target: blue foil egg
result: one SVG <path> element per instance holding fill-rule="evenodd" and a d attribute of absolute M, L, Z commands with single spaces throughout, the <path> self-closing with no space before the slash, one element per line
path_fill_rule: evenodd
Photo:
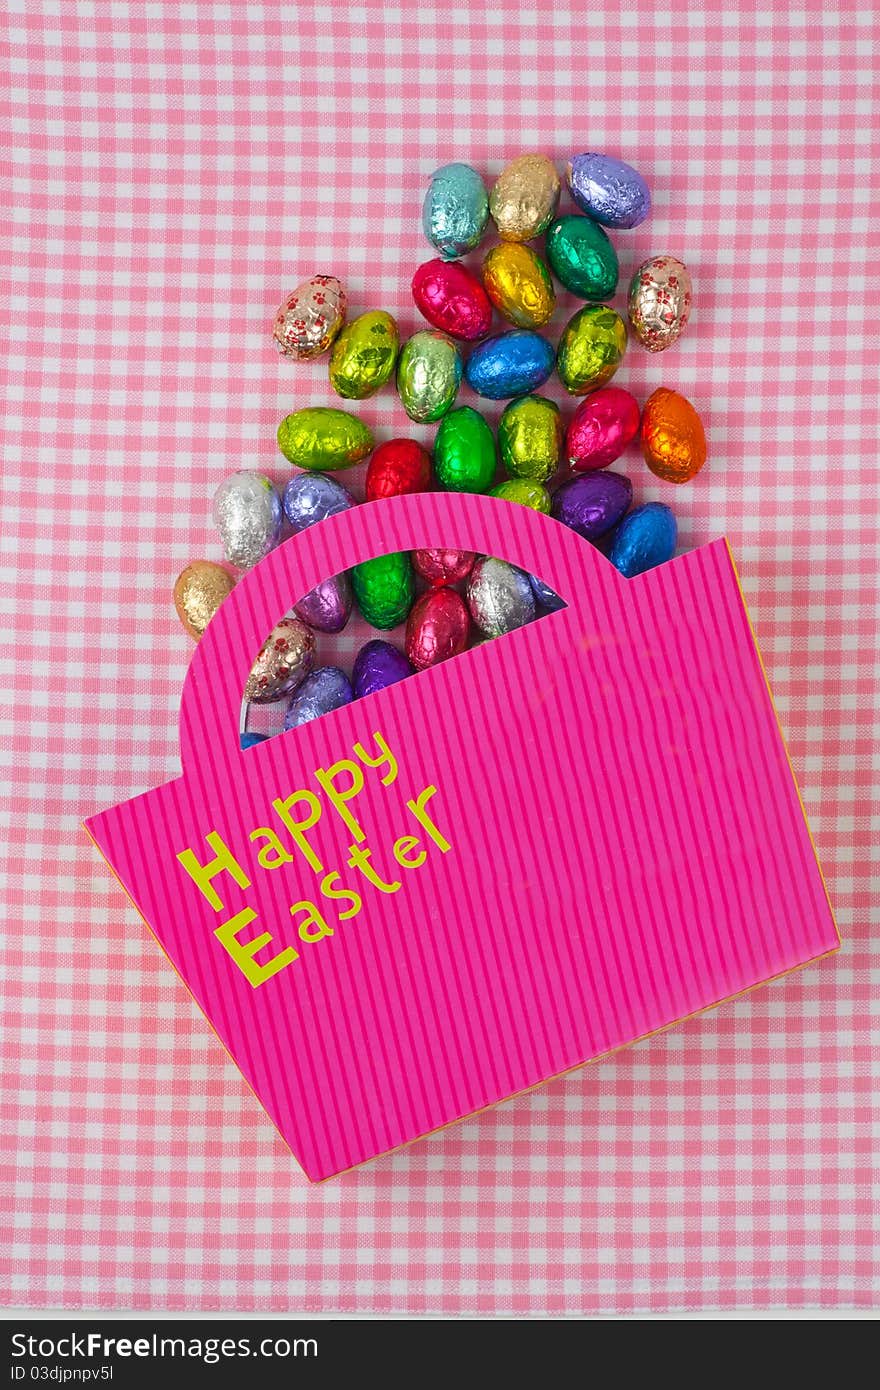
<path fill-rule="evenodd" d="M 356 657 L 353 670 L 354 697 L 359 699 L 382 690 L 413 674 L 413 669 L 406 655 L 392 644 L 379 638 L 366 643 L 359 651 Z"/>
<path fill-rule="evenodd" d="M 565 601 L 551 588 L 541 580 L 538 576 L 529 574 L 529 580 L 536 602 L 550 612 L 557 611 L 566 607 Z"/>
<path fill-rule="evenodd" d="M 451 260 L 473 250 L 482 238 L 489 217 L 489 202 L 486 188 L 478 172 L 467 164 L 455 162 L 434 171 L 423 205 L 423 226 L 426 237 L 445 260 Z"/>
<path fill-rule="evenodd" d="M 240 736 L 240 745 L 242 750 L 245 750 L 267 741 L 268 736 L 254 732 L 243 732 Z"/>
<path fill-rule="evenodd" d="M 294 728 L 350 703 L 353 698 L 352 687 L 345 673 L 339 667 L 325 666 L 313 670 L 296 690 L 285 716 L 284 725 L 285 731 Z"/>
<path fill-rule="evenodd" d="M 537 333 L 527 330 L 510 330 L 487 339 L 472 352 L 465 369 L 466 381 L 477 394 L 490 399 L 505 399 L 531 393 L 547 381 L 554 368 L 555 356 L 553 346 Z"/>
<path fill-rule="evenodd" d="M 670 508 L 664 504 L 653 502 L 637 508 L 624 518 L 615 534 L 610 554 L 611 563 L 627 578 L 632 578 L 670 560 L 674 556 L 677 539 L 677 524 Z"/>
<path fill-rule="evenodd" d="M 636 227 L 647 218 L 651 208 L 650 190 L 643 177 L 630 165 L 612 156 L 596 153 L 582 153 L 574 156 L 567 164 L 566 176 L 571 196 L 581 210 L 604 226 L 623 229 Z"/>
<path fill-rule="evenodd" d="M 299 532 L 326 518 L 346 510 L 355 505 L 353 497 L 341 484 L 321 473 L 300 473 L 291 478 L 284 489 L 283 506 L 285 514 L 294 531 Z"/>

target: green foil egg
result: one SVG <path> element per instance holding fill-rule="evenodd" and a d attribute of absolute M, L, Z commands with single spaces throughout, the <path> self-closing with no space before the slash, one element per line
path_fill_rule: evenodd
<path fill-rule="evenodd" d="M 404 345 L 398 361 L 397 382 L 399 396 L 408 416 L 416 422 L 430 422 L 440 419 L 450 408 L 456 399 L 462 376 L 462 359 L 458 348 L 452 340 L 438 331 L 425 330 L 415 333 Z"/>
<path fill-rule="evenodd" d="M 476 410 L 466 405 L 449 412 L 439 426 L 434 445 L 434 465 L 437 478 L 443 488 L 450 491 L 474 493 L 486 493 L 491 486 L 496 472 L 496 456 L 495 443 L 490 426 Z"/>
<path fill-rule="evenodd" d="M 512 478 L 503 482 L 491 490 L 490 495 L 529 507 L 546 515 L 551 513 L 551 498 L 547 489 L 542 485 L 524 478 Z"/>
<path fill-rule="evenodd" d="M 546 239 L 547 257 L 554 275 L 566 289 L 581 298 L 591 300 L 609 299 L 616 291 L 619 275 L 619 265 L 615 248 L 602 228 L 588 217 L 573 215 L 566 215 L 556 219 L 549 228 Z"/>
<path fill-rule="evenodd" d="M 564 428 L 561 413 L 555 402 L 539 395 L 531 394 L 511 401 L 503 411 L 498 424 L 498 439 L 502 461 L 507 472 L 513 476 L 540 484 L 547 482 L 558 469 L 564 436 Z"/>
<path fill-rule="evenodd" d="M 311 471 L 331 471 L 351 467 L 365 458 L 374 448 L 374 437 L 369 427 L 352 414 L 338 409 L 323 407 L 311 407 L 294 412 L 283 419 L 278 428 L 278 444 L 281 452 L 292 465 Z"/>
<path fill-rule="evenodd" d="M 557 368 L 560 379 L 568 391 L 576 395 L 583 395 L 606 384 L 613 376 L 624 356 L 627 340 L 626 326 L 620 315 L 610 307 L 598 304 L 585 306 L 572 317 L 566 326 L 560 339 L 557 356 Z"/>
<path fill-rule="evenodd" d="M 414 595 L 414 578 L 409 552 L 399 552 L 381 556 L 354 566 L 351 572 L 353 590 L 360 613 L 367 623 L 378 630 L 390 630 L 405 620 L 412 606 Z"/>
<path fill-rule="evenodd" d="M 329 377 L 332 388 L 341 396 L 348 399 L 363 399 L 372 395 L 387 383 L 393 373 L 398 353 L 399 339 L 396 321 L 386 311 L 371 311 L 363 314 L 345 326 L 336 338 L 329 362 Z"/>

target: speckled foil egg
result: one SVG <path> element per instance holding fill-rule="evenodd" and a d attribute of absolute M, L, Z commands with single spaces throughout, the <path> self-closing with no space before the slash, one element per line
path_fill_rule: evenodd
<path fill-rule="evenodd" d="M 278 443 L 280 451 L 290 463 L 305 470 L 332 471 L 351 467 L 361 461 L 371 452 L 374 442 L 372 432 L 364 422 L 348 412 L 329 407 L 310 407 L 294 412 L 283 419 L 278 428 Z"/>
<path fill-rule="evenodd" d="M 459 339 L 473 341 L 486 335 L 491 326 L 491 306 L 483 285 L 466 267 L 457 262 L 447 262 L 437 258 L 418 267 L 412 278 L 412 297 L 419 311 L 437 329 Z"/>
<path fill-rule="evenodd" d="M 393 317 L 385 311 L 378 310 L 364 313 L 343 328 L 336 339 L 329 361 L 329 378 L 331 386 L 341 397 L 349 399 L 364 399 L 373 395 L 385 385 L 393 374 L 398 353 L 399 341 L 397 324 Z"/>
<path fill-rule="evenodd" d="M 197 640 L 202 636 L 212 617 L 236 584 L 235 578 L 219 565 L 209 561 L 195 561 L 186 567 L 178 577 L 174 585 L 173 598 L 178 617 L 189 635 Z"/>
<path fill-rule="evenodd" d="M 361 614 L 367 623 L 380 630 L 391 630 L 407 617 L 413 601 L 414 583 L 409 552 L 399 552 L 378 557 L 355 566 L 351 572 L 354 595 Z"/>
<path fill-rule="evenodd" d="M 302 473 L 296 475 L 287 483 L 283 495 L 283 508 L 289 522 L 295 532 L 300 532 L 322 520 L 347 510 L 355 505 L 353 497 L 340 483 L 319 473 Z"/>
<path fill-rule="evenodd" d="M 245 700 L 259 704 L 279 701 L 295 690 L 313 668 L 315 657 L 315 638 L 309 627 L 297 618 L 283 618 L 273 629 L 266 640 L 251 670 L 243 694 Z"/>
<path fill-rule="evenodd" d="M 440 332 L 424 330 L 416 333 L 404 345 L 398 362 L 397 381 L 398 392 L 406 413 L 412 420 L 422 423 L 439 420 L 450 408 L 457 396 L 462 376 L 462 359 L 457 345 L 448 337 Z"/>
<path fill-rule="evenodd" d="M 284 730 L 293 729 L 344 706 L 352 702 L 353 694 L 351 685 L 343 670 L 334 666 L 323 666 L 315 669 L 307 676 L 294 694 L 284 719 Z"/>
<path fill-rule="evenodd" d="M 549 515 L 551 510 L 551 498 L 546 488 L 539 483 L 523 478 L 514 478 L 506 480 L 491 490 L 490 495 L 518 504 Z"/>
<path fill-rule="evenodd" d="M 643 409 L 641 425 L 641 444 L 646 463 L 656 476 L 674 483 L 683 483 L 694 477 L 706 461 L 707 451 L 704 429 L 698 413 L 690 402 L 680 393 L 660 387 L 650 396 Z"/>
<path fill-rule="evenodd" d="M 548 585 L 535 575 L 529 575 L 529 580 L 536 602 L 548 612 L 558 611 L 566 607 L 565 601 Z"/>
<path fill-rule="evenodd" d="M 627 578 L 632 578 L 669 560 L 674 556 L 677 538 L 677 524 L 669 507 L 661 503 L 649 503 L 632 511 L 621 523 L 615 535 L 610 554 L 611 563 Z"/>
<path fill-rule="evenodd" d="M 479 173 L 468 164 L 455 162 L 440 168 L 433 173 L 423 206 L 423 228 L 427 238 L 446 261 L 463 255 L 476 248 L 483 236 L 489 216 L 489 202 L 485 186 Z"/>
<path fill-rule="evenodd" d="M 472 552 L 453 549 L 428 548 L 412 551 L 412 562 L 416 573 L 434 587 L 459 583 L 465 579 L 470 573 L 476 558 Z"/>
<path fill-rule="evenodd" d="M 644 262 L 632 278 L 629 289 L 628 310 L 630 323 L 639 341 L 651 352 L 662 352 L 679 338 L 687 325 L 691 311 L 692 287 L 689 273 L 681 261 L 669 255 L 661 255 Z"/>
<path fill-rule="evenodd" d="M 505 399 L 533 392 L 547 380 L 553 370 L 554 356 L 552 345 L 538 334 L 527 330 L 516 329 L 491 337 L 474 349 L 468 361 L 465 374 L 469 385 L 478 394 L 490 399 Z"/>
<path fill-rule="evenodd" d="M 273 336 L 279 351 L 284 355 L 299 360 L 307 360 L 320 355 L 328 349 L 344 323 L 346 314 L 346 293 L 340 281 L 334 276 L 316 275 L 298 286 L 282 304 L 277 312 L 273 328 Z"/>
<path fill-rule="evenodd" d="M 467 649 L 470 631 L 470 616 L 465 602 L 455 590 L 446 586 L 430 590 L 415 602 L 407 621 L 406 636 L 406 654 L 415 670 L 423 670 L 461 653 Z"/>
<path fill-rule="evenodd" d="M 586 305 L 570 319 L 560 339 L 557 355 L 557 368 L 560 379 L 568 391 L 575 395 L 585 394 L 606 384 L 618 368 L 626 350 L 627 335 L 624 321 L 616 311 L 605 305 Z"/>
<path fill-rule="evenodd" d="M 602 228 L 589 218 L 571 214 L 556 219 L 547 232 L 546 247 L 549 264 L 555 276 L 566 289 L 583 299 L 599 301 L 612 297 L 617 289 L 619 274 L 619 265 L 615 248 Z"/>
<path fill-rule="evenodd" d="M 514 243 L 526 242 L 542 234 L 555 216 L 561 190 L 561 181 L 552 160 L 542 154 L 525 154 L 516 158 L 504 168 L 494 184 L 489 200 L 490 212 L 502 241 Z"/>
<path fill-rule="evenodd" d="M 466 600 L 472 620 L 481 633 L 489 637 L 497 637 L 523 626 L 535 618 L 535 599 L 528 575 L 513 565 L 492 557 L 484 557 L 476 561 L 467 585 Z"/>
<path fill-rule="evenodd" d="M 555 402 L 539 395 L 527 395 L 511 401 L 502 412 L 498 425 L 498 440 L 502 462 L 510 475 L 539 483 L 546 483 L 558 469 L 564 430 L 561 413 Z"/>
<path fill-rule="evenodd" d="M 358 652 L 354 662 L 352 682 L 355 698 L 359 699 L 395 684 L 413 674 L 412 667 L 403 652 L 383 639 L 375 639 L 366 643 Z"/>
<path fill-rule="evenodd" d="M 617 459 L 634 439 L 639 430 L 640 414 L 638 403 L 632 394 L 620 388 L 610 386 L 595 391 L 579 405 L 569 424 L 566 436 L 566 458 L 570 469 L 579 472 L 604 468 Z"/>
<path fill-rule="evenodd" d="M 612 156 L 596 153 L 583 153 L 573 157 L 566 167 L 566 178 L 572 198 L 582 211 L 604 226 L 626 229 L 636 227 L 648 216 L 651 206 L 650 192 L 644 178 L 630 165 Z"/>
<path fill-rule="evenodd" d="M 625 476 L 611 472 L 597 471 L 575 477 L 558 488 L 552 499 L 552 514 L 554 518 L 593 543 L 614 529 L 625 515 L 631 504 L 633 492 L 631 481 Z"/>
<path fill-rule="evenodd" d="M 350 580 L 346 571 L 323 581 L 294 605 L 294 613 L 310 627 L 320 632 L 337 633 L 344 629 L 350 617 L 353 604 L 353 597 Z"/>
<path fill-rule="evenodd" d="M 434 470 L 440 487 L 449 491 L 475 493 L 486 493 L 491 486 L 495 476 L 497 460 L 494 440 L 491 429 L 483 417 L 473 407 L 463 406 L 450 411 L 439 424 L 434 444 Z"/>
<path fill-rule="evenodd" d="M 483 281 L 489 300 L 502 315 L 517 327 L 529 329 L 537 328 L 548 322 L 555 310 L 555 292 L 548 269 L 536 252 L 526 245 L 509 241 L 493 248 L 485 256 L 482 269 Z"/>
<path fill-rule="evenodd" d="M 431 483 L 431 463 L 429 453 L 415 441 L 403 438 L 386 441 L 375 450 L 368 465 L 365 482 L 365 500 L 371 501 L 392 496 L 422 492 L 428 489 Z"/>
<path fill-rule="evenodd" d="M 280 539 L 282 524 L 282 509 L 280 497 L 271 481 L 262 474 L 241 471 L 231 475 L 218 487 L 213 500 L 213 520 L 222 541 L 227 560 L 238 568 L 247 569 L 253 566 L 273 549 Z"/>

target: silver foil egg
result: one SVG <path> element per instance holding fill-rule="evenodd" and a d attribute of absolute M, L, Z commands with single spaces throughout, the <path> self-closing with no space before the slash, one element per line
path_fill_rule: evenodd
<path fill-rule="evenodd" d="M 495 638 L 530 623 L 536 616 L 535 596 L 527 574 L 511 564 L 492 557 L 484 557 L 476 561 L 467 585 L 466 594 L 467 605 L 474 623 L 484 635 Z"/>
<path fill-rule="evenodd" d="M 282 525 L 282 509 L 280 497 L 271 481 L 262 474 L 241 471 L 231 475 L 217 489 L 213 502 L 213 519 L 223 544 L 227 561 L 241 569 L 249 569 L 268 554 L 277 544 L 280 538 Z"/>

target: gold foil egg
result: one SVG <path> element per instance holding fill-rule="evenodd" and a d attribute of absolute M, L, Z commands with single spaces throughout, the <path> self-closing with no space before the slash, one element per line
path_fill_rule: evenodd
<path fill-rule="evenodd" d="M 501 239 L 506 242 L 525 242 L 542 234 L 555 216 L 560 196 L 561 182 L 553 163 L 546 155 L 525 153 L 507 165 L 497 179 L 490 195 L 489 208 Z"/>
<path fill-rule="evenodd" d="M 298 286 L 280 306 L 274 321 L 273 336 L 280 354 L 302 361 L 319 356 L 329 348 L 345 321 L 347 301 L 345 290 L 336 276 L 316 275 Z"/>
<path fill-rule="evenodd" d="M 351 399 L 364 399 L 372 395 L 387 383 L 393 373 L 397 358 L 399 342 L 396 320 L 387 312 L 379 310 L 364 313 L 343 328 L 334 343 L 329 363 L 329 377 L 331 386 L 341 397 Z"/>
<path fill-rule="evenodd" d="M 692 298 L 692 285 L 688 271 L 682 262 L 670 255 L 661 255 L 644 262 L 633 277 L 629 287 L 628 310 L 630 323 L 636 336 L 649 352 L 660 352 L 673 344 L 680 336 L 688 323 Z"/>
<path fill-rule="evenodd" d="M 519 328 L 537 328 L 548 322 L 555 310 L 555 292 L 547 266 L 530 247 L 517 242 L 507 242 L 492 248 L 485 257 L 482 270 L 484 286 L 491 303 L 512 323 Z"/>
<path fill-rule="evenodd" d="M 682 483 L 691 479 L 702 467 L 706 460 L 707 452 L 704 428 L 696 409 L 683 395 L 670 389 L 660 388 L 649 397 L 643 409 L 640 430 L 642 448 L 647 465 L 656 476 L 674 483 Z"/>
<path fill-rule="evenodd" d="M 182 624 L 191 637 L 197 640 L 201 637 L 218 608 L 235 586 L 235 578 L 219 564 L 202 560 L 193 562 L 182 571 L 175 583 L 173 593 L 175 608 Z"/>
<path fill-rule="evenodd" d="M 312 670 L 315 660 L 315 638 L 310 628 L 297 618 L 284 618 L 273 628 L 256 659 L 246 683 L 242 698 L 253 703 L 273 703 L 292 693 Z"/>

